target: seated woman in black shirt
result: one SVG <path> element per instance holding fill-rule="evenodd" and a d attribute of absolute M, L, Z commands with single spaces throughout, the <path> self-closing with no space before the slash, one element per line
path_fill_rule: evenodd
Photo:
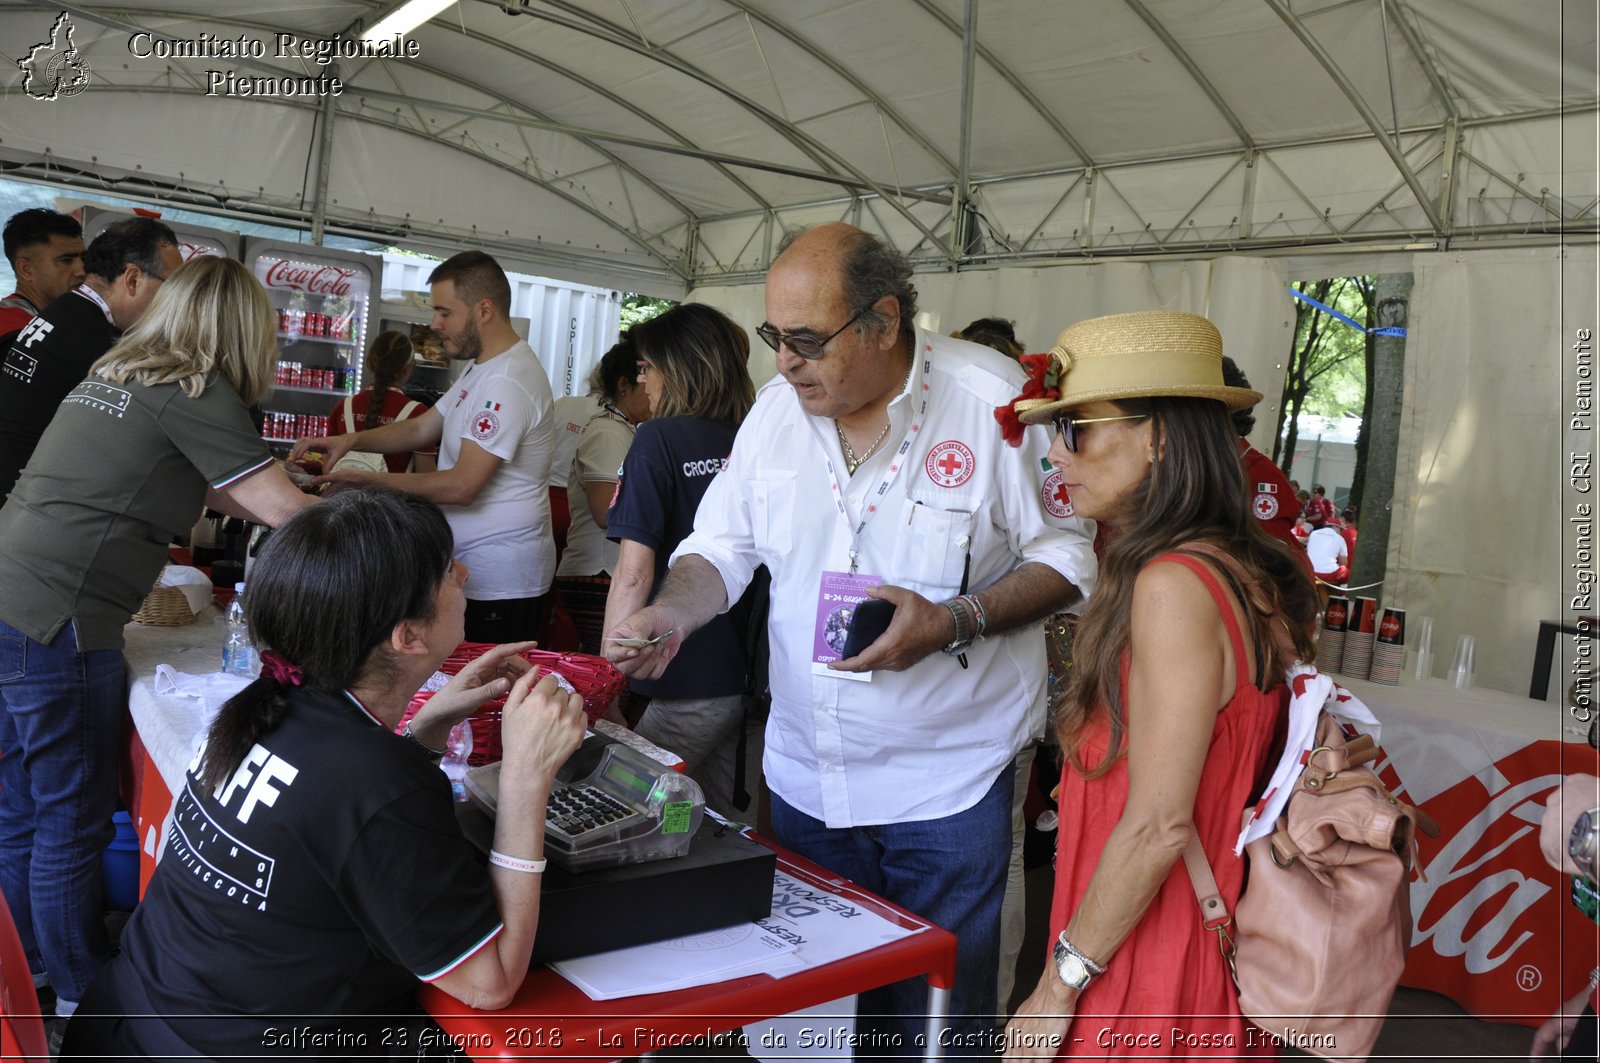
<path fill-rule="evenodd" d="M 387 1052 L 420 980 L 431 982 L 468 1006 L 504 1007 L 526 976 L 538 917 L 546 801 L 555 772 L 581 741 L 582 703 L 514 654 L 529 644 L 503 646 L 481 657 L 426 703 L 403 736 L 394 733 L 412 695 L 462 639 L 467 570 L 452 557 L 452 533 L 437 506 L 412 496 L 369 488 L 349 491 L 304 510 L 273 534 L 255 565 L 245 603 L 252 634 L 263 650 L 263 675 L 223 706 L 177 797 L 166 852 L 122 939 L 122 954 L 101 970 L 67 1032 L 65 1053 L 122 1057 L 272 1055 L 289 1045 L 276 1035 L 304 1029 L 296 1043 L 345 1056 Z M 451 725 L 509 689 L 503 720 L 502 800 L 488 874 L 455 824 L 447 779 L 434 765 Z"/>

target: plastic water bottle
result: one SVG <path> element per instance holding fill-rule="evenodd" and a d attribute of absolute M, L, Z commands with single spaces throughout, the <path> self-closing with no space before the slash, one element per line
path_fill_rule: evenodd
<path fill-rule="evenodd" d="M 254 677 L 259 673 L 259 667 L 256 650 L 250 639 L 242 601 L 246 584 L 241 582 L 235 585 L 235 594 L 226 612 L 227 637 L 223 650 L 222 659 L 223 671 L 230 674 Z"/>
<path fill-rule="evenodd" d="M 463 719 L 453 726 L 447 738 L 445 755 L 440 766 L 450 781 L 453 800 L 459 803 L 469 800 L 464 781 L 468 768 L 468 759 L 473 749 L 473 738 L 469 719 Z"/>

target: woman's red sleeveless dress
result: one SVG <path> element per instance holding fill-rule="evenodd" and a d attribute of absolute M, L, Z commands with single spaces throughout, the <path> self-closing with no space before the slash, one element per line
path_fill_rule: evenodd
<path fill-rule="evenodd" d="M 1215 933 L 1204 929 L 1189 877 L 1181 858 L 1173 867 L 1135 929 L 1081 996 L 1061 1054 L 1065 1057 L 1189 1056 L 1213 1059 L 1277 1054 L 1271 1039 L 1241 1016 L 1234 987 Z M 1244 883 L 1244 859 L 1233 854 L 1243 810 L 1258 797 L 1253 791 L 1290 697 L 1281 679 L 1265 694 L 1252 685 L 1240 630 L 1228 594 L 1208 568 L 1186 555 L 1165 554 L 1155 560 L 1183 563 L 1202 579 L 1216 603 L 1232 642 L 1237 674 L 1234 695 L 1217 716 L 1196 799 L 1194 823 L 1228 909 L 1234 911 Z M 1087 779 L 1066 765 L 1059 794 L 1060 834 L 1050 930 L 1052 944 L 1081 902 L 1110 833 L 1122 814 L 1128 795 L 1127 759 L 1123 756 L 1103 777 Z M 1093 766 L 1102 762 L 1110 735 L 1104 712 L 1083 743 L 1079 761 Z M 1126 690 L 1127 658 L 1123 657 L 1123 677 Z"/>

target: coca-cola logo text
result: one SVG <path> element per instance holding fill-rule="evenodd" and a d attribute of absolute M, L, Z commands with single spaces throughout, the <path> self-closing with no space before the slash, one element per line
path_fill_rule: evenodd
<path fill-rule="evenodd" d="M 1341 604 L 1332 604 L 1328 607 L 1326 619 L 1326 626 L 1331 629 L 1337 630 L 1345 626 L 1347 619 L 1346 607 Z"/>
<path fill-rule="evenodd" d="M 1400 623 L 1398 619 L 1391 616 L 1384 619 L 1379 633 L 1384 637 L 1391 638 L 1398 636 L 1400 632 Z"/>
<path fill-rule="evenodd" d="M 269 288 L 291 289 L 313 294 L 344 296 L 350 293 L 352 279 L 358 271 L 329 265 L 316 265 L 285 260 L 277 260 L 268 265 L 263 278 L 264 285 Z"/>
<path fill-rule="evenodd" d="M 216 245 L 195 243 L 187 240 L 180 240 L 178 247 L 183 261 L 187 262 L 197 257 L 208 255 L 223 257 L 223 251 L 221 247 Z"/>

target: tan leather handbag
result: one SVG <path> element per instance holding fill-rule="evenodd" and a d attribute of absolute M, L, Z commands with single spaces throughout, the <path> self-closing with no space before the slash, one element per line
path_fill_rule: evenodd
<path fill-rule="evenodd" d="M 1329 712 L 1319 712 L 1316 738 L 1274 832 L 1248 843 L 1246 888 L 1230 921 L 1199 840 L 1193 834 L 1184 856 L 1206 928 L 1214 930 L 1231 961 L 1243 1016 L 1292 1047 L 1331 1060 L 1365 1060 L 1373 1049 L 1404 965 L 1412 925 L 1408 897 L 1416 828 L 1436 837 L 1438 828 L 1426 814 L 1395 798 L 1365 764 L 1378 755 L 1371 737 L 1347 732 Z"/>

